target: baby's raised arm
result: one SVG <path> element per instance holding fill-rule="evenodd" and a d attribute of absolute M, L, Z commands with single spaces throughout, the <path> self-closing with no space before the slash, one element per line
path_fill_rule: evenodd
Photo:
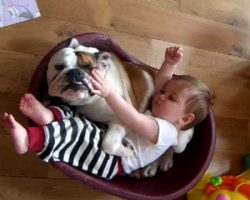
<path fill-rule="evenodd" d="M 158 139 L 158 126 L 156 120 L 142 113 L 140 113 L 130 104 L 117 93 L 110 83 L 105 80 L 100 73 L 93 69 L 92 74 L 93 79 L 92 81 L 94 88 L 93 93 L 94 93 L 104 98 L 110 106 L 118 118 L 131 129 L 141 135 L 146 139 L 154 143 L 156 143 Z"/>
<path fill-rule="evenodd" d="M 159 93 L 160 91 L 167 82 L 167 81 L 171 79 L 175 68 L 177 64 L 180 60 L 183 55 L 182 48 L 180 47 L 170 47 L 166 49 L 165 54 L 165 59 L 161 67 L 154 80 L 155 94 Z"/>

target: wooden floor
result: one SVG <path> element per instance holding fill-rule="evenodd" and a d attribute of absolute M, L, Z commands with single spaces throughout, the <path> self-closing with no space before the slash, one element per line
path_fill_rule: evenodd
<path fill-rule="evenodd" d="M 37 19 L 0 29 L 0 112 L 8 111 L 14 114 L 18 120 L 25 124 L 25 120 L 18 110 L 18 102 L 21 95 L 27 91 L 28 84 L 36 66 L 43 55 L 57 43 L 76 34 L 87 32 L 101 32 L 113 36 L 125 50 L 139 59 L 158 68 L 163 60 L 165 47 L 172 45 L 181 45 L 184 49 L 184 57 L 178 69 L 178 73 L 192 74 L 205 82 L 211 90 L 213 98 L 213 106 L 216 117 L 218 135 L 217 138 L 216 151 L 209 169 L 214 174 L 222 173 L 237 174 L 244 170 L 243 160 L 245 155 L 250 152 L 250 20 L 250 0 L 208 0 L 204 1 L 196 0 L 37 0 L 42 16 Z M 71 180 L 48 165 L 40 161 L 35 155 L 29 154 L 20 157 L 15 154 L 9 137 L 1 125 L 0 130 L 0 199 L 15 200 L 40 200 L 49 199 L 53 200 L 104 199 L 119 199 L 77 182 Z"/>

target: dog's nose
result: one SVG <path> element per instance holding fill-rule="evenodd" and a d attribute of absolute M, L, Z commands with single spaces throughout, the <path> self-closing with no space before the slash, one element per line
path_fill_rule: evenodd
<path fill-rule="evenodd" d="M 69 80 L 78 82 L 82 82 L 85 76 L 84 72 L 79 69 L 71 69 L 73 70 L 69 70 L 67 74 L 67 76 L 69 79 Z"/>

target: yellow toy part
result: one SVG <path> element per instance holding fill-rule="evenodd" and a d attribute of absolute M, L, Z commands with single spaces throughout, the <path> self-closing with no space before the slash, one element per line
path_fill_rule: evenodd
<path fill-rule="evenodd" d="M 238 176 L 224 176 L 212 177 L 207 171 L 203 177 L 198 183 L 188 194 L 188 200 L 250 200 L 250 170 L 247 170 L 242 174 Z"/>

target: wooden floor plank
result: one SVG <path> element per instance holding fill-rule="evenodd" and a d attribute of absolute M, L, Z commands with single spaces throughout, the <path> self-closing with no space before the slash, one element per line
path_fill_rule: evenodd
<path fill-rule="evenodd" d="M 105 199 L 114 200 L 118 200 L 118 198 L 102 192 L 96 190 L 88 186 L 73 180 L 67 179 L 52 179 L 30 178 L 21 178 L 15 177 L 11 178 L 5 177 L 0 177 L 0 199 L 5 199 L 18 200 L 22 199 L 29 200 L 42 200 L 46 199 L 51 200 L 78 200 L 89 199 L 101 200 Z"/>
<path fill-rule="evenodd" d="M 248 120 L 248 125 L 247 138 L 247 147 L 248 153 L 250 156 L 250 120 Z"/>
<path fill-rule="evenodd" d="M 9 136 L 0 134 L 0 176 L 13 177 L 19 176 L 22 177 L 44 177 L 44 178 L 48 177 L 48 165 L 40 160 L 37 156 L 31 153 L 22 156 L 18 155 L 14 152 L 14 148 L 11 140 Z"/>
<path fill-rule="evenodd" d="M 150 39 L 135 36 L 117 32 L 112 30 L 106 30 L 106 29 L 83 25 L 78 23 L 73 23 L 61 20 L 54 19 L 43 17 L 35 20 L 30 21 L 20 25 L 12 26 L 7 27 L 0 31 L 0 37 L 4 42 L 0 43 L 0 49 L 10 51 L 15 51 L 22 52 L 28 54 L 33 54 L 39 59 L 43 56 L 58 43 L 68 38 L 78 34 L 89 32 L 100 32 L 111 36 L 127 51 L 132 55 L 146 63 L 149 62 L 150 43 Z M 32 57 L 31 55 L 29 62 L 27 62 L 26 66 L 31 63 Z M 37 30 L 32 34 L 30 34 L 31 29 Z M 6 57 L 11 56 L 7 54 L 9 53 L 7 51 Z M 15 34 L 15 39 L 11 36 Z M 12 61 L 10 59 L 8 62 Z M 44 28 L 46 25 L 46 29 Z"/>
<path fill-rule="evenodd" d="M 33 74 L 35 67 L 39 62 L 40 59 L 29 54 L 7 51 L 0 50 L 0 64 L 1 68 L 0 73 L 1 82 L 0 87 L 0 92 L 9 92 L 19 94 L 24 92 L 27 91 L 27 90 L 31 77 Z"/>
<path fill-rule="evenodd" d="M 238 120 L 234 118 L 226 118 L 218 117 L 216 118 L 217 132 L 217 138 L 216 149 L 221 150 L 232 150 L 242 152 L 246 152 L 248 149 L 247 137 L 248 127 L 248 121 L 246 120 Z"/>
<path fill-rule="evenodd" d="M 247 152 L 230 151 L 216 150 L 209 168 L 208 171 L 214 175 L 219 175 L 223 174 L 232 175 L 238 175 L 245 171 L 244 160 L 245 155 L 246 157 Z"/>
<path fill-rule="evenodd" d="M 243 0 L 239 1 L 235 0 L 224 0 L 216 1 L 212 0 L 200 1 L 197 4 L 197 0 L 179 0 L 181 1 L 180 6 L 181 12 L 187 13 L 193 15 L 199 16 L 200 17 L 209 19 L 215 21 L 220 22 L 237 27 L 247 30 L 250 30 L 250 15 L 249 10 L 250 4 L 249 0 Z"/>
<path fill-rule="evenodd" d="M 93 26 L 123 32 L 129 34 L 178 43 L 200 48 L 224 53 L 241 57 L 250 58 L 250 48 L 248 44 L 250 41 L 250 32 L 220 23 L 190 15 L 171 11 L 154 6 L 131 0 L 121 1 L 123 0 L 101 0 L 93 1 L 89 0 L 81 1 L 74 1 L 70 4 L 68 4 L 69 0 L 62 0 L 59 6 L 56 0 L 46 1 L 39 0 L 39 4 L 43 9 L 43 15 L 52 18 L 56 18 Z M 89 12 L 77 12 L 78 6 L 89 10 Z M 63 6 L 67 4 L 67 9 Z"/>
<path fill-rule="evenodd" d="M 146 4 L 152 5 L 162 8 L 164 8 L 168 10 L 175 11 L 180 11 L 180 1 L 182 0 L 152 0 L 154 1 L 150 0 L 135 0 L 144 4 Z"/>

